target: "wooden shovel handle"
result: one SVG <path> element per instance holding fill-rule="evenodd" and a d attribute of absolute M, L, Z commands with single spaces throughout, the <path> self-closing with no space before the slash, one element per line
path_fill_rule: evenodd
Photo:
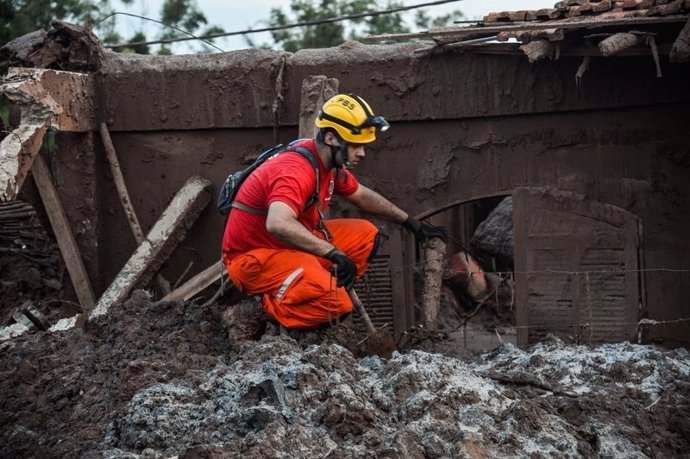
<path fill-rule="evenodd" d="M 349 292 L 350 298 L 358 313 L 364 322 L 368 331 L 372 335 L 377 335 L 377 330 L 371 320 L 363 305 L 353 287 Z"/>

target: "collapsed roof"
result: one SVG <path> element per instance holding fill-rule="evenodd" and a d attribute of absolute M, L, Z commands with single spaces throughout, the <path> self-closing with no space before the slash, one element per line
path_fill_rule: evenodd
<path fill-rule="evenodd" d="M 421 33 L 385 35 L 366 37 L 365 42 L 424 40 L 434 41 L 432 46 L 419 49 L 417 53 L 432 52 L 447 49 L 453 49 L 471 52 L 510 53 L 523 51 L 532 63 L 544 59 L 556 60 L 560 55 L 567 54 L 584 56 L 588 65 L 589 57 L 638 54 L 652 54 L 657 66 L 657 76 L 662 76 L 659 66 L 659 55 L 668 55 L 671 62 L 690 62 L 690 0 L 633 0 L 611 1 L 564 0 L 547 9 L 494 12 L 484 17 L 483 21 L 469 26 L 458 26 L 432 29 Z"/>

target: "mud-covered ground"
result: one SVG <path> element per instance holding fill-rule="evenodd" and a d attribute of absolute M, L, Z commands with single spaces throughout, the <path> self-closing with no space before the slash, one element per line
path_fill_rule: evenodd
<path fill-rule="evenodd" d="M 391 360 L 355 355 L 349 349 L 353 335 L 346 330 L 333 330 L 319 334 L 285 336 L 272 332 L 257 341 L 231 347 L 219 318 L 224 307 L 149 301 L 144 292 L 136 292 L 132 299 L 85 327 L 61 332 L 36 332 L 0 343 L 0 457 L 493 457 L 500 456 L 563 457 L 670 457 L 690 454 L 690 356 L 686 350 L 671 350 L 625 343 L 593 347 L 568 345 L 554 339 L 523 351 L 508 344 L 486 355 L 452 357 L 430 351 L 448 349 L 441 340 L 411 340 L 416 348 L 394 354 Z"/>

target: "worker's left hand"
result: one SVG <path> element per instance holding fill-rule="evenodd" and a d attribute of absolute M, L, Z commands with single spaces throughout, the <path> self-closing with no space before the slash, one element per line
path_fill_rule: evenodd
<path fill-rule="evenodd" d="M 442 239 L 444 243 L 448 243 L 448 234 L 445 228 L 435 226 L 425 221 L 421 221 L 417 220 L 412 217 L 409 217 L 401 224 L 406 228 L 412 232 L 415 236 L 416 240 L 419 244 L 423 243 L 432 238 L 436 237 Z"/>
<path fill-rule="evenodd" d="M 333 262 L 335 270 L 335 276 L 337 280 L 337 287 L 344 287 L 348 292 L 352 289 L 356 280 L 357 268 L 354 262 L 342 252 L 336 248 L 335 248 L 323 257 Z"/>

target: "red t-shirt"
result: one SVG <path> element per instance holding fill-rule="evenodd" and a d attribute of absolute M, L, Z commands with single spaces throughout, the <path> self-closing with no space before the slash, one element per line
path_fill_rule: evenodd
<path fill-rule="evenodd" d="M 304 210 L 304 206 L 313 195 L 316 185 L 314 169 L 309 160 L 296 152 L 284 152 L 273 156 L 255 170 L 243 183 L 236 197 L 236 201 L 257 209 L 267 209 L 272 202 L 279 201 L 288 205 L 297 213 L 299 221 L 312 231 L 318 226 L 319 217 L 316 204 Z M 250 213 L 236 208 L 232 208 L 226 225 L 223 241 L 223 252 L 230 260 L 243 253 L 256 248 L 289 248 L 269 233 L 266 228 L 266 216 Z M 319 203 L 322 213 L 326 211 L 333 194 L 348 196 L 354 193 L 360 185 L 348 170 L 339 170 L 337 183 L 334 183 L 336 169 L 326 170 L 316 151 L 313 140 L 298 141 L 294 146 L 306 147 L 314 153 L 320 167 L 320 178 Z"/>

